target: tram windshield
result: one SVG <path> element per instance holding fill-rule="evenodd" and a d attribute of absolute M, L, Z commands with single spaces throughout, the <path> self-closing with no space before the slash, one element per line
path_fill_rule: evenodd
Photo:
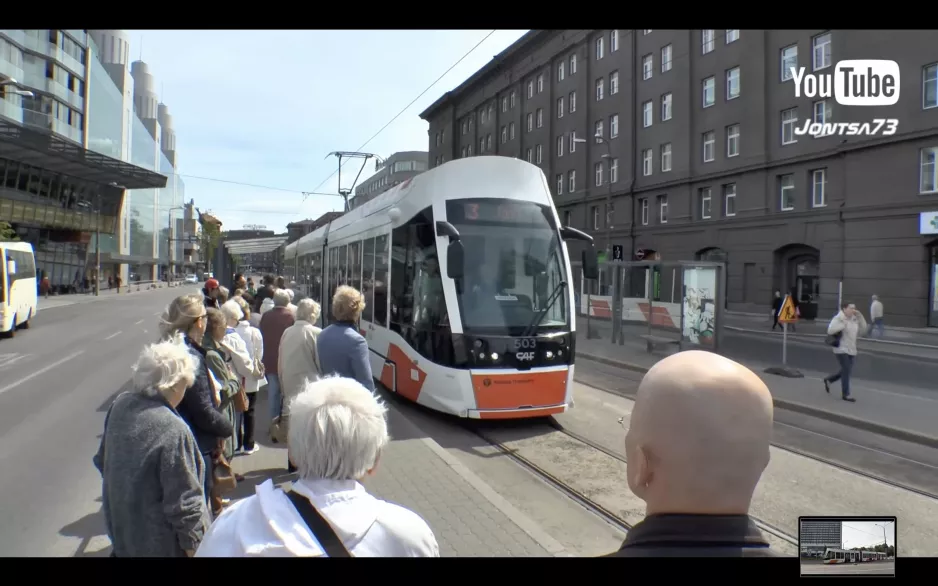
<path fill-rule="evenodd" d="M 544 312 L 534 331 L 558 331 L 569 327 L 569 295 L 562 292 L 549 304 L 551 295 L 562 281 L 567 281 L 563 252 L 556 225 L 550 207 L 531 202 L 490 198 L 447 201 L 447 220 L 459 231 L 464 247 L 464 275 L 462 292 L 458 297 L 464 332 L 495 335 L 521 335 L 539 312 Z"/>

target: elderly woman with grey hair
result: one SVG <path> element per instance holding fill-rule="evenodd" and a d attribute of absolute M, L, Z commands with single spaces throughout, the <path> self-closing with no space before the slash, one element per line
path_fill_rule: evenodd
<path fill-rule="evenodd" d="M 319 304 L 311 299 L 303 299 L 297 307 L 295 323 L 284 331 L 280 341 L 278 370 L 280 378 L 281 397 L 280 414 L 280 426 L 286 425 L 289 418 L 289 403 L 304 387 L 307 380 L 315 380 L 322 374 L 318 358 L 317 337 L 322 330 L 314 325 L 318 321 L 321 310 Z M 296 470 L 289 464 L 288 469 L 291 473 Z"/>
<path fill-rule="evenodd" d="M 373 393 L 351 378 L 330 377 L 308 383 L 290 405 L 291 422 L 288 434 L 291 459 L 296 463 L 300 477 L 287 493 L 268 480 L 256 487 L 254 494 L 233 505 L 216 520 L 195 554 L 199 557 L 439 557 L 438 543 L 427 523 L 414 512 L 370 495 L 360 481 L 374 472 L 381 454 L 389 442 L 386 408 Z"/>
<path fill-rule="evenodd" d="M 92 461 L 103 477 L 103 509 L 114 557 L 181 557 L 194 555 L 211 522 L 203 490 L 204 478 L 207 472 L 195 438 L 186 422 L 177 413 L 176 408 L 195 381 L 198 362 L 189 350 L 181 334 L 164 341 L 145 347 L 134 368 L 133 391 L 123 393 L 116 398 L 107 413 L 100 447 Z"/>

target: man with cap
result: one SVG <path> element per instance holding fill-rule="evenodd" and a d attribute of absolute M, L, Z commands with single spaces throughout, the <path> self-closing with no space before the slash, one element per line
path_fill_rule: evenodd
<path fill-rule="evenodd" d="M 204 303 L 206 308 L 213 308 L 218 309 L 219 305 L 218 301 L 219 285 L 218 280 L 211 278 L 206 281 L 202 292 L 203 292 Z"/>

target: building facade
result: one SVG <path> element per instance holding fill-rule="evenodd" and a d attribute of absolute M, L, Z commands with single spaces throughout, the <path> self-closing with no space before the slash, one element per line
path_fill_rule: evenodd
<path fill-rule="evenodd" d="M 407 151 L 395 153 L 379 164 L 375 173 L 355 188 L 354 196 L 350 202 L 350 209 L 353 209 L 374 198 L 389 189 L 428 169 L 428 153 L 423 151 Z"/>
<path fill-rule="evenodd" d="M 883 299 L 888 323 L 898 326 L 938 326 L 938 226 L 922 219 L 938 216 L 938 54 L 933 31 L 785 30 L 547 30 L 528 33 L 460 86 L 442 97 L 420 116 L 429 122 L 429 158 L 432 167 L 462 156 L 495 155 L 522 158 L 540 166 L 549 180 L 562 222 L 592 233 L 601 251 L 619 244 L 635 258 L 671 260 L 721 260 L 727 263 L 727 305 L 731 310 L 766 312 L 774 290 L 796 291 L 805 318 L 833 315 L 841 292 L 866 313 L 872 293 Z M 893 106 L 863 107 L 838 105 L 833 98 L 796 96 L 791 66 L 812 74 L 833 74 L 838 60 L 885 59 L 897 61 L 901 73 L 899 102 Z M 794 131 L 809 119 L 819 123 L 866 122 L 881 118 L 899 120 L 892 136 L 798 136 Z"/>
<path fill-rule="evenodd" d="M 826 548 L 842 548 L 842 521 L 814 520 L 802 520 L 800 524 L 799 543 L 802 556 L 813 557 L 822 556 Z"/>
<path fill-rule="evenodd" d="M 287 224 L 287 244 L 291 243 L 316 230 L 342 215 L 344 213 L 333 211 L 324 214 L 315 220 L 309 219 L 304 220 Z M 353 203 L 355 198 L 352 198 Z"/>
<path fill-rule="evenodd" d="M 99 249 L 105 256 L 104 243 L 107 239 L 115 246 L 121 232 L 121 218 L 127 193 L 165 189 L 168 179 L 155 168 L 135 165 L 122 153 L 123 143 L 119 132 L 113 148 L 91 148 L 91 138 L 97 131 L 89 122 L 93 114 L 105 111 L 121 125 L 123 111 L 110 107 L 96 108 L 91 99 L 96 62 L 92 41 L 84 30 L 24 30 L 0 29 L 0 200 L 0 220 L 11 224 L 19 237 L 33 244 L 36 252 L 37 273 L 48 275 L 54 291 L 63 293 L 93 287 L 95 276 L 102 282 L 117 273 L 104 263 L 100 275 L 96 269 Z M 100 249 L 95 235 L 100 233 Z"/>

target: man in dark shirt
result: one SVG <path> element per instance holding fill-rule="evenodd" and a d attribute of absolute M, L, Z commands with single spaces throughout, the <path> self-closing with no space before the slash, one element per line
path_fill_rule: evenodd
<path fill-rule="evenodd" d="M 262 304 L 265 299 L 273 297 L 274 289 L 273 285 L 275 278 L 274 276 L 269 274 L 264 277 L 262 286 L 258 289 L 254 298 L 255 298 L 254 305 L 252 309 L 255 313 L 260 313 L 260 309 Z"/>
<path fill-rule="evenodd" d="M 710 352 L 688 350 L 666 358 L 650 369 L 641 382 L 631 416 L 626 442 L 627 480 L 632 492 L 646 502 L 646 518 L 629 531 L 621 549 L 606 557 L 777 557 L 748 514 L 753 493 L 769 461 L 773 419 L 773 403 L 770 391 L 758 376 L 742 365 Z"/>

